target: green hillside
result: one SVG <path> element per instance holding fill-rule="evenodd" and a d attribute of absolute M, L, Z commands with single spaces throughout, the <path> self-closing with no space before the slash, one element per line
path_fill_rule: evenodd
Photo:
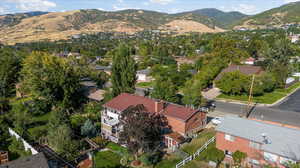
<path fill-rule="evenodd" d="M 215 20 L 216 24 L 216 26 L 223 28 L 228 28 L 233 24 L 248 16 L 242 13 L 238 12 L 224 12 L 220 10 L 212 8 L 205 8 L 207 9 L 203 9 L 192 11 L 192 13 L 198 14 L 204 16 L 206 16 Z"/>
<path fill-rule="evenodd" d="M 242 20 L 242 21 L 235 25 L 242 25 L 246 23 L 250 26 L 259 26 L 263 25 L 264 26 L 281 25 L 291 23 L 299 23 L 300 21 L 300 2 L 293 2 L 295 3 L 290 3 L 286 5 L 276 8 L 269 10 L 264 12 L 247 18 Z"/>

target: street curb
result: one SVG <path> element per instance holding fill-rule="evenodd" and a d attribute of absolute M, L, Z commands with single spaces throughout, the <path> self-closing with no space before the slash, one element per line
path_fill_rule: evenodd
<path fill-rule="evenodd" d="M 293 94 L 299 90 L 300 90 L 300 86 L 293 91 L 280 99 L 275 102 L 271 104 L 265 104 L 257 103 L 256 106 L 263 107 L 272 107 L 278 105 L 280 105 L 285 99 Z M 245 102 L 238 101 L 236 100 L 228 99 L 216 98 L 216 100 L 221 102 L 228 103 L 236 104 L 241 105 L 249 105 Z"/>

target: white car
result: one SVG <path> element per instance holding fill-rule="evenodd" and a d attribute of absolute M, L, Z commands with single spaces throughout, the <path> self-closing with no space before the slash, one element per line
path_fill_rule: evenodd
<path fill-rule="evenodd" d="M 219 125 L 221 122 L 221 118 L 219 117 L 216 117 L 210 121 L 215 125 Z"/>

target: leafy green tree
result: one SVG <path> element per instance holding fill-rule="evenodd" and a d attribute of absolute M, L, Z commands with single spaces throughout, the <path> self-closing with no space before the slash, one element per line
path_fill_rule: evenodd
<path fill-rule="evenodd" d="M 161 143 L 163 139 L 163 130 L 168 126 L 167 121 L 165 117 L 161 115 L 147 112 L 143 105 L 139 105 L 130 107 L 122 113 L 121 118 L 121 125 L 123 125 L 123 128 L 120 134 L 120 142 L 127 145 L 129 150 L 135 157 L 137 159 L 139 155 L 143 154 L 143 153 L 147 152 L 151 153 L 159 151 L 161 148 Z"/>
<path fill-rule="evenodd" d="M 0 63 L 1 61 L 0 68 L 0 98 L 3 97 L 7 97 L 12 96 L 15 90 L 15 86 L 18 80 L 18 73 L 20 69 L 21 65 L 20 64 L 20 56 L 17 52 L 10 49 L 4 48 L 0 49 Z"/>
<path fill-rule="evenodd" d="M 30 123 L 31 123 L 31 117 L 32 117 L 28 103 L 21 101 L 22 102 L 18 102 L 14 104 L 13 103 L 12 110 L 13 118 L 13 122 L 15 129 L 19 134 L 21 136 L 23 136 L 25 132 L 28 128 Z"/>
<path fill-rule="evenodd" d="M 5 149 L 6 149 L 9 143 L 9 136 L 10 138 L 8 131 L 8 125 L 7 120 L 5 116 L 6 115 L 0 114 L 0 126 L 1 124 L 0 131 L 0 149 L 4 150 Z"/>
<path fill-rule="evenodd" d="M 182 100 L 184 104 L 194 107 L 198 107 L 205 104 L 206 102 L 201 93 L 202 89 L 203 89 L 201 81 L 199 80 L 195 81 L 192 80 L 188 81 L 187 80 L 186 86 L 183 90 L 184 95 L 183 100 Z"/>
<path fill-rule="evenodd" d="M 137 66 L 134 59 L 132 58 L 131 53 L 131 49 L 127 46 L 125 44 L 121 44 L 116 50 L 113 58 L 112 73 L 111 79 L 112 85 L 112 93 L 113 97 L 117 96 L 122 93 L 125 92 L 130 93 L 134 93 L 135 89 L 136 80 L 136 76 Z"/>
<path fill-rule="evenodd" d="M 230 72 L 223 74 L 223 77 L 219 80 L 216 83 L 217 87 L 221 89 L 223 93 L 233 95 L 240 95 L 245 92 L 247 92 L 249 79 L 246 75 L 243 74 L 238 71 L 234 71 L 236 72 Z M 246 88 L 245 86 L 246 83 Z"/>
<path fill-rule="evenodd" d="M 69 124 L 69 118 L 64 107 L 58 105 L 58 106 L 54 108 L 51 112 L 51 114 L 48 122 L 48 126 L 49 130 L 54 130 L 59 126 L 63 124 Z"/>
<path fill-rule="evenodd" d="M 36 116 L 45 114 L 51 111 L 51 105 L 47 100 L 41 99 L 35 99 L 33 100 L 29 103 L 29 104 L 32 115 L 36 115 Z"/>
<path fill-rule="evenodd" d="M 177 93 L 176 86 L 172 83 L 170 79 L 168 80 L 164 80 L 161 78 L 159 78 L 155 80 L 154 85 L 153 91 L 151 93 L 151 97 L 158 99 L 164 100 L 169 102 L 178 103 L 179 101 L 178 96 L 177 98 Z"/>
<path fill-rule="evenodd" d="M 21 72 L 22 82 L 24 89 L 31 95 L 38 98 L 44 98 L 52 104 L 61 103 L 65 108 L 69 110 L 77 106 L 82 99 L 81 93 L 79 91 L 81 87 L 80 82 L 80 75 L 73 66 L 68 60 L 52 56 L 46 53 L 35 52 L 24 59 L 23 63 L 23 68 Z"/>
<path fill-rule="evenodd" d="M 210 147 L 210 145 L 206 151 L 205 150 L 202 157 L 207 161 L 213 161 L 217 163 L 217 167 L 221 164 L 225 157 L 225 155 L 223 151 L 218 149 L 215 147 Z"/>
<path fill-rule="evenodd" d="M 23 143 L 21 139 L 17 139 L 14 135 L 11 139 L 11 143 L 8 148 L 10 152 L 11 152 L 21 157 L 31 156 L 29 155 L 31 155 L 31 151 L 30 150 L 26 151 Z"/>
<path fill-rule="evenodd" d="M 49 130 L 48 136 L 47 136 L 49 144 L 55 151 L 63 156 L 69 160 L 73 160 L 76 157 L 77 153 L 77 149 L 78 145 L 76 141 L 74 140 L 72 140 L 72 132 L 70 128 L 67 125 L 63 124 L 54 129 Z"/>
<path fill-rule="evenodd" d="M 81 128 L 81 135 L 86 136 L 90 138 L 95 137 L 97 133 L 97 130 L 95 126 L 92 122 L 92 121 L 88 119 Z"/>
<path fill-rule="evenodd" d="M 1 115 L 9 111 L 10 110 L 10 106 L 9 101 L 7 98 L 0 98 L 0 115 Z"/>
<path fill-rule="evenodd" d="M 238 150 L 235 152 L 234 152 L 232 156 L 235 164 L 238 166 L 241 166 L 242 162 L 247 158 L 247 154 Z"/>

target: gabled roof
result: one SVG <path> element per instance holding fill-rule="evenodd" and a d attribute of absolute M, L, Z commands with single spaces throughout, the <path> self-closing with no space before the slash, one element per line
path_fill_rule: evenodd
<path fill-rule="evenodd" d="M 141 96 L 125 93 L 121 94 L 105 104 L 102 106 L 106 107 L 120 111 L 125 111 L 128 107 L 133 106 L 140 105 L 138 104 L 143 104 L 147 110 L 148 111 L 154 113 L 155 111 L 155 103 L 157 100 Z M 196 110 L 179 105 L 170 103 L 166 103 L 166 105 L 162 113 L 163 114 L 167 116 L 172 117 L 179 119 L 183 121 L 186 121 L 192 117 L 195 113 L 199 112 L 199 110 Z"/>
<path fill-rule="evenodd" d="M 247 60 L 246 58 L 246 61 L 253 62 L 255 61 L 255 58 L 251 57 L 250 56 Z"/>
<path fill-rule="evenodd" d="M 0 165 L 0 168 L 49 168 L 49 165 L 47 160 L 44 154 L 43 153 L 39 153 L 28 157 L 26 157 L 9 162 L 4 164 Z"/>
<path fill-rule="evenodd" d="M 148 75 L 152 72 L 151 71 L 150 69 L 143 69 L 145 70 L 141 70 L 137 71 L 137 74 L 141 74 Z"/>
<path fill-rule="evenodd" d="M 260 66 L 246 65 L 231 65 L 227 68 L 222 70 L 222 72 L 217 76 L 215 80 L 219 80 L 223 77 L 224 73 L 232 72 L 237 71 L 241 72 L 242 74 L 249 75 L 254 75 L 254 74 L 258 75 L 262 73 L 263 71 L 263 70 Z"/>
<path fill-rule="evenodd" d="M 300 130 L 297 129 L 284 127 L 277 125 L 270 124 L 258 121 L 241 118 L 235 117 L 227 116 L 223 118 L 223 119 L 216 129 L 217 131 L 225 133 L 234 136 L 239 137 L 256 142 L 262 144 L 262 150 L 268 152 L 275 154 L 298 161 L 300 160 Z M 264 143 L 267 138 L 268 143 Z M 265 140 L 263 136 L 266 136 Z"/>

